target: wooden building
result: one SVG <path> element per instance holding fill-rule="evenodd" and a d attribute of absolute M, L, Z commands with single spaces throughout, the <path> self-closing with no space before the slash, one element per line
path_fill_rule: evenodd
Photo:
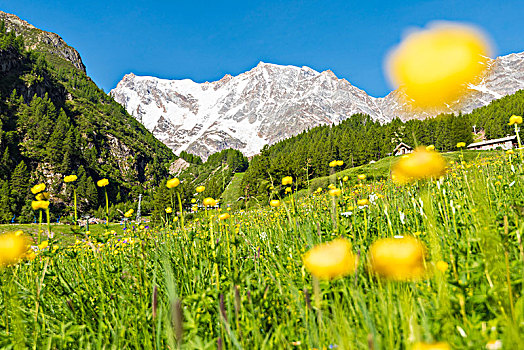
<path fill-rule="evenodd" d="M 473 143 L 467 146 L 467 149 L 474 150 L 488 150 L 501 149 L 506 150 L 518 147 L 517 143 L 517 139 L 516 135 L 512 135 L 514 136 L 509 136 L 502 138 L 489 140 Z"/>
<path fill-rule="evenodd" d="M 393 155 L 395 156 L 408 154 L 413 152 L 413 148 L 406 144 L 402 142 L 400 142 L 392 152 Z"/>

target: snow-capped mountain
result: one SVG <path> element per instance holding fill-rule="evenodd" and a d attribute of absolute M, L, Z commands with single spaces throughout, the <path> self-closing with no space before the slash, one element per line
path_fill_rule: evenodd
<path fill-rule="evenodd" d="M 235 148 L 249 156 L 258 153 L 263 146 L 295 135 L 309 128 L 323 124 L 338 123 L 356 113 L 364 113 L 381 122 L 386 122 L 397 116 L 402 119 L 421 118 L 443 112 L 468 112 L 491 101 L 524 88 L 524 52 L 500 57 L 489 62 L 490 71 L 479 84 L 470 86 L 470 96 L 459 103 L 455 103 L 445 110 L 423 111 L 412 109 L 402 100 L 402 90 L 396 90 L 382 98 L 374 98 L 328 70 L 321 73 L 307 67 L 284 66 L 262 62 L 249 71 L 237 76 L 226 75 L 220 81 L 197 83 L 190 80 L 170 80 L 127 74 L 110 93 L 131 114 L 146 126 L 153 134 L 177 153 L 184 150 L 206 158 L 211 154 L 226 148 Z"/>

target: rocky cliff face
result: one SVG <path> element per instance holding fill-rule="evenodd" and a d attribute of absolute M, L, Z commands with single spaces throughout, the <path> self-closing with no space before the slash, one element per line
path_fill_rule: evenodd
<path fill-rule="evenodd" d="M 59 57 L 69 62 L 86 74 L 86 69 L 79 54 L 74 48 L 67 45 L 63 39 L 58 35 L 54 33 L 41 30 L 37 28 L 13 14 L 10 14 L 0 11 L 0 20 L 3 20 L 8 31 L 14 30 L 17 35 L 23 35 L 26 48 L 32 50 L 47 53 L 54 56 Z"/>
<path fill-rule="evenodd" d="M 469 112 L 475 108 L 486 105 L 491 101 L 524 88 L 524 52 L 500 57 L 489 62 L 489 72 L 478 84 L 469 86 L 469 96 L 441 110 L 424 111 L 412 109 L 404 100 L 402 90 L 396 90 L 382 98 L 374 98 L 352 85 L 346 80 L 337 78 L 331 71 L 319 72 L 307 67 L 282 66 L 273 64 L 261 63 L 249 71 L 234 77 L 227 75 L 218 81 L 199 84 L 189 80 L 168 80 L 127 74 L 110 93 L 131 114 L 146 126 L 153 134 L 177 153 L 184 150 L 205 158 L 211 154 L 226 148 L 238 149 L 248 156 L 258 153 L 263 146 L 295 135 L 307 129 L 323 124 L 337 123 L 356 113 L 364 113 L 381 122 L 386 122 L 396 117 L 403 119 L 422 118 L 443 113 Z"/>
<path fill-rule="evenodd" d="M 227 148 L 235 148 L 249 156 L 255 154 L 266 144 L 270 144 L 297 134 L 307 129 L 323 124 L 337 123 L 355 113 L 366 113 L 374 116 L 384 122 L 388 120 L 382 116 L 374 99 L 361 90 L 351 85 L 347 80 L 339 79 L 330 71 L 319 73 L 307 67 L 282 66 L 260 62 L 258 66 L 247 72 L 235 77 L 227 75 L 217 82 L 199 84 L 189 80 L 172 81 L 150 77 L 141 77 L 130 74 L 126 75 L 110 94 L 158 138 L 178 153 L 184 150 L 206 158 L 211 154 Z"/>

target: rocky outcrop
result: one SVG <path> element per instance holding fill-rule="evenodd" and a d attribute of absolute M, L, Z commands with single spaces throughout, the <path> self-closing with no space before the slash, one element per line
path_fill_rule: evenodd
<path fill-rule="evenodd" d="M 77 68 L 86 73 L 86 69 L 79 53 L 72 47 L 66 44 L 66 42 L 58 35 L 54 33 L 41 30 L 37 28 L 13 14 L 10 14 L 0 11 L 0 20 L 3 20 L 8 31 L 12 30 L 19 35 L 24 35 L 24 42 L 27 49 L 48 53 L 59 57 L 72 63 Z"/>

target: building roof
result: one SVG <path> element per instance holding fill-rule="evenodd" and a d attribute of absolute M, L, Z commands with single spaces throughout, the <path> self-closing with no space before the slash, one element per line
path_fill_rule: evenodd
<path fill-rule="evenodd" d="M 394 154 L 399 148 L 403 146 L 411 150 L 413 149 L 413 148 L 406 144 L 402 142 L 400 142 L 395 148 L 392 152 Z"/>
<path fill-rule="evenodd" d="M 516 135 L 511 135 L 513 136 L 508 136 L 503 138 L 487 140 L 479 142 L 473 143 L 467 146 L 467 148 L 469 148 L 481 146 L 488 145 L 510 141 L 516 140 Z"/>

